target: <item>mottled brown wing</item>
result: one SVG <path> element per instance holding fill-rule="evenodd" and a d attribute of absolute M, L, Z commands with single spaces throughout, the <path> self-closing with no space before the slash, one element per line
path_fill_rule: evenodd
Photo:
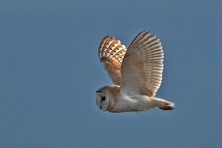
<path fill-rule="evenodd" d="M 119 85 L 120 85 L 121 81 L 121 68 L 122 60 L 124 56 L 127 49 L 126 48 L 120 41 L 115 39 L 114 37 L 110 37 L 106 36 L 107 37 L 104 37 L 99 46 L 98 54 L 99 54 L 100 61 L 104 63 L 104 66 L 108 73 L 108 74 L 112 80 L 114 84 Z"/>
<path fill-rule="evenodd" d="M 135 38 L 130 45 L 126 53 L 122 63 L 121 72 L 122 77 L 121 90 L 128 94 L 132 93 L 136 93 L 144 95 L 147 95 L 151 97 L 154 97 L 161 84 L 162 79 L 163 65 L 163 58 L 164 56 L 160 40 L 153 34 L 149 32 L 140 32 Z"/>

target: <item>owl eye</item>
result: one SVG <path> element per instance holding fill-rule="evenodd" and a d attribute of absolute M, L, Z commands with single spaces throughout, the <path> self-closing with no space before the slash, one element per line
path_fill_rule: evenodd
<path fill-rule="evenodd" d="M 105 101 L 106 97 L 102 96 L 101 99 L 103 101 Z"/>

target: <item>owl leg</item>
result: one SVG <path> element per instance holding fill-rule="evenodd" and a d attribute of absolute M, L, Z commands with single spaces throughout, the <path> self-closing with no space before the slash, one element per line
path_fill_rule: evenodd
<path fill-rule="evenodd" d="M 163 110 L 173 110 L 175 108 L 175 104 L 172 102 L 159 98 L 154 98 L 154 103 L 155 101 L 156 106 Z"/>

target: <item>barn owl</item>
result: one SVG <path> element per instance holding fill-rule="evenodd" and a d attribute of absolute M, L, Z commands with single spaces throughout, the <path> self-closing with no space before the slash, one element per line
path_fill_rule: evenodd
<path fill-rule="evenodd" d="M 103 111 L 107 111 L 115 113 L 126 112 L 134 112 L 147 111 L 153 108 L 158 107 L 163 110 L 173 110 L 175 107 L 175 103 L 156 97 L 156 93 L 160 86 L 162 81 L 163 63 L 163 58 L 164 56 L 160 40 L 152 33 L 143 31 L 138 34 L 127 48 L 118 40 L 113 37 L 106 36 L 102 40 L 99 46 L 98 52 L 100 61 L 103 62 L 104 66 L 113 82 L 113 85 L 107 86 L 102 87 L 96 91 L 96 103 L 99 108 Z"/>

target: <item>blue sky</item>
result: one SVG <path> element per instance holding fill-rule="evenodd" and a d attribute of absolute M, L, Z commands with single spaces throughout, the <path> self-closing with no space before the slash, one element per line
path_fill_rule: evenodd
<path fill-rule="evenodd" d="M 62 1 L 40 0 L 28 0 L 10 1 L 0 0 L 0 119 L 0 148 L 54 148 L 89 147 L 126 147 L 130 148 L 139 147 L 185 147 L 221 147 L 222 127 L 221 105 L 222 87 L 222 51 L 221 47 L 222 23 L 222 2 L 218 0 L 210 1 L 158 0 L 138 1 L 130 0 L 112 1 L 66 0 Z M 100 111 L 95 102 L 95 90 L 104 85 L 111 84 L 110 80 L 98 59 L 97 51 L 100 40 L 107 35 L 114 36 L 128 46 L 137 33 L 144 30 L 151 31 L 161 39 L 165 54 L 163 83 L 157 94 L 158 97 L 176 102 L 176 108 L 172 111 L 164 111 L 157 109 L 140 113 L 126 113 L 116 114 Z"/>

